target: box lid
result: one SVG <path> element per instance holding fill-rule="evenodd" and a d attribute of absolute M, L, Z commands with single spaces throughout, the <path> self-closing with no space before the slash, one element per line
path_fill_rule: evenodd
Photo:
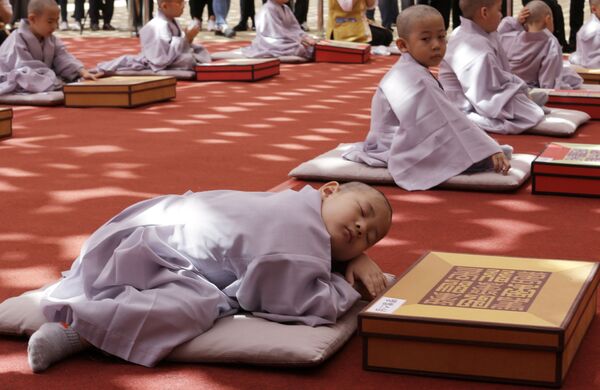
<path fill-rule="evenodd" d="M 540 168 L 535 165 L 549 165 L 595 168 L 600 168 L 600 145 L 594 144 L 580 144 L 572 143 L 552 142 L 546 146 L 544 150 L 533 162 L 533 171 Z M 600 172 L 597 173 L 600 177 Z"/>
<path fill-rule="evenodd" d="M 392 286 L 381 297 L 370 304 L 360 313 L 361 321 L 371 318 L 378 319 L 420 321 L 438 323 L 473 325 L 498 329 L 531 329 L 562 333 L 569 326 L 577 307 L 587 294 L 589 300 L 589 289 L 597 287 L 600 276 L 597 263 L 581 261 L 549 260 L 436 252 L 430 252 L 415 264 Z"/>
<path fill-rule="evenodd" d="M 209 72 L 214 71 L 218 72 L 223 71 L 245 71 L 255 69 L 261 69 L 279 66 L 280 60 L 276 58 L 259 58 L 253 59 L 247 58 L 249 59 L 228 59 L 220 60 L 209 63 L 197 64 L 194 70 L 202 72 Z"/>
<path fill-rule="evenodd" d="M 171 76 L 112 76 L 93 80 L 85 80 L 73 83 L 66 84 L 63 88 L 64 92 L 70 93 L 111 92 L 133 92 L 146 90 L 166 86 L 176 85 L 176 78 Z"/>
<path fill-rule="evenodd" d="M 13 112 L 12 108 L 0 108 L 0 119 L 5 120 L 5 119 L 9 119 L 13 117 Z"/>
<path fill-rule="evenodd" d="M 317 48 L 328 49 L 348 49 L 365 51 L 370 49 L 370 45 L 366 43 L 350 42 L 343 41 L 325 40 L 319 40 L 316 45 Z"/>

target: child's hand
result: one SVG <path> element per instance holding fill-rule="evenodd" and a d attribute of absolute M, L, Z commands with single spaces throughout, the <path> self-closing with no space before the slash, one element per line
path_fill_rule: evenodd
<path fill-rule="evenodd" d="M 191 25 L 185 30 L 185 34 L 186 38 L 189 43 L 192 43 L 194 39 L 200 31 L 201 29 L 201 25 L 196 23 Z"/>
<path fill-rule="evenodd" d="M 525 24 L 526 20 L 530 15 L 530 11 L 527 7 L 523 7 L 520 12 L 517 18 L 517 21 L 521 24 Z"/>
<path fill-rule="evenodd" d="M 79 75 L 83 78 L 89 80 L 97 80 L 103 76 L 103 74 L 102 72 L 92 73 L 87 70 L 88 69 L 83 68 L 79 71 Z"/>
<path fill-rule="evenodd" d="M 377 264 L 365 254 L 361 254 L 361 255 L 349 261 L 346 271 L 345 278 L 353 287 L 355 284 L 355 278 L 362 282 L 372 297 L 374 297 L 385 289 L 387 282 L 383 273 Z"/>
<path fill-rule="evenodd" d="M 494 168 L 495 172 L 500 173 L 504 174 L 502 175 L 507 175 L 509 170 L 511 167 L 510 163 L 506 156 L 502 151 L 491 156 L 492 158 Z"/>
<path fill-rule="evenodd" d="M 307 47 L 309 46 L 313 46 L 316 44 L 316 40 L 307 35 L 303 37 L 301 41 L 301 44 Z"/>

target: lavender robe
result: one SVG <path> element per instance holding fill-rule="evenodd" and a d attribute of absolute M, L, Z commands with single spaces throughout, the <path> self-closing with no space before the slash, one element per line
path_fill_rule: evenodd
<path fill-rule="evenodd" d="M 343 155 L 346 159 L 377 167 L 387 167 L 397 185 L 407 190 L 423 190 L 431 188 L 464 171 L 475 163 L 501 151 L 500 146 L 487 134 L 468 119 L 446 96 L 434 76 L 408 54 L 403 54 L 399 60 L 385 76 L 380 83 L 372 100 L 371 119 L 371 127 L 365 142 L 354 144 L 352 148 Z"/>
<path fill-rule="evenodd" d="M 590 18 L 580 29 L 577 34 L 577 50 L 571 55 L 569 59 L 571 63 L 587 68 L 600 68 L 600 21 L 596 15 L 592 14 Z"/>
<path fill-rule="evenodd" d="M 12 32 L 0 47 L 0 95 L 15 92 L 29 92 L 33 93 L 57 90 L 63 86 L 63 80 L 72 81 L 78 78 L 80 69 L 84 68 L 83 64 L 68 52 L 60 39 L 52 35 L 40 41 L 29 28 L 29 23 L 28 19 L 22 19 L 17 30 Z"/>
<path fill-rule="evenodd" d="M 544 111 L 527 97 L 528 88 L 524 81 L 512 74 L 508 62 L 495 33 L 489 34 L 471 20 L 461 17 L 461 26 L 454 31 L 449 41 L 445 58 L 440 65 L 439 78 L 449 98 L 478 125 L 487 131 L 508 134 L 517 134 L 532 128 L 543 119 Z"/>
<path fill-rule="evenodd" d="M 536 88 L 563 89 L 579 89 L 583 83 L 583 79 L 562 59 L 562 48 L 557 39 L 548 29 L 538 32 L 527 32 L 521 24 L 514 17 L 505 17 L 498 28 L 498 35 L 503 49 L 506 54 L 512 72 L 526 82 L 529 87 Z"/>
<path fill-rule="evenodd" d="M 256 17 L 256 35 L 250 46 L 241 49 L 244 57 L 257 58 L 291 56 L 298 56 L 310 59 L 313 54 L 313 47 L 306 47 L 301 42 L 302 38 L 307 35 L 301 28 L 296 18 L 293 13 L 287 5 L 280 5 L 272 0 L 268 0 L 260 10 Z"/>
<path fill-rule="evenodd" d="M 206 49 L 200 45 L 190 44 L 176 21 L 170 20 L 160 12 L 139 31 L 142 50 L 141 54 L 136 56 L 126 55 L 119 57 L 115 60 L 99 63 L 97 68 L 106 73 L 110 74 L 120 70 L 135 71 L 150 70 L 155 71 L 168 70 L 193 70 L 196 64 L 211 62 L 210 55 Z"/>
<path fill-rule="evenodd" d="M 132 362 L 148 366 L 154 365 L 178 345 L 207 331 L 217 318 L 233 313 L 240 308 L 265 318 L 283 322 L 298 322 L 310 325 L 331 324 L 355 303 L 360 296 L 341 276 L 331 273 L 331 256 L 330 237 L 321 218 L 321 197 L 318 191 L 308 186 L 297 192 L 290 190 L 278 193 L 215 191 L 163 196 L 138 203 L 126 209 L 97 230 L 84 244 L 79 256 L 63 279 L 48 292 L 42 301 L 43 312 L 50 321 L 67 321 L 85 339 L 102 350 Z"/>

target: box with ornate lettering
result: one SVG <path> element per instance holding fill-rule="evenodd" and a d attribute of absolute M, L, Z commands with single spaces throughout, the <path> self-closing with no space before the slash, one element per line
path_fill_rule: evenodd
<path fill-rule="evenodd" d="M 65 107 L 134 107 L 176 98 L 176 78 L 169 76 L 113 76 L 94 80 L 86 80 L 74 83 L 66 84 L 63 88 L 65 99 Z"/>
<path fill-rule="evenodd" d="M 596 311 L 597 289 L 600 278 L 597 262 L 553 260 L 430 252 L 417 262 L 377 299 L 367 306 L 359 315 L 359 332 L 363 341 L 363 368 L 373 370 L 534 385 L 561 386 Z"/>
<path fill-rule="evenodd" d="M 280 73 L 280 60 L 275 58 L 268 58 L 264 59 L 231 59 L 221 60 L 209 63 L 197 65 L 195 68 L 197 81 L 256 81 L 275 76 Z"/>
<path fill-rule="evenodd" d="M 600 84 L 600 68 L 596 69 L 582 68 L 584 67 L 576 66 L 572 65 L 572 69 L 573 67 L 577 73 L 583 78 L 584 82 L 584 83 L 591 84 Z"/>
<path fill-rule="evenodd" d="M 532 162 L 532 193 L 537 194 L 566 195 L 600 197 L 600 145 L 551 142 L 553 143 L 548 144 L 542 153 Z"/>
<path fill-rule="evenodd" d="M 12 134 L 12 124 L 13 112 L 12 108 L 0 108 L 0 139 L 10 137 Z"/>
<path fill-rule="evenodd" d="M 370 45 L 365 43 L 359 43 L 328 40 L 320 40 L 315 46 L 315 62 L 353 63 L 365 63 L 369 61 L 370 57 Z"/>
<path fill-rule="evenodd" d="M 583 111 L 589 114 L 594 121 L 600 119 L 600 85 L 588 85 L 586 90 L 586 85 L 583 85 L 584 89 L 574 90 L 548 90 L 548 100 L 545 106 L 566 109 Z M 591 87 L 599 87 L 593 89 Z"/>

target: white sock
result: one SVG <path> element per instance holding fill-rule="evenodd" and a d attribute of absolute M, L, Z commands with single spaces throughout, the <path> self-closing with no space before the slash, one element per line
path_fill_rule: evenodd
<path fill-rule="evenodd" d="M 28 344 L 28 361 L 30 366 L 35 373 L 41 372 L 48 368 L 50 365 L 84 349 L 84 347 L 77 332 L 67 325 L 63 323 L 51 322 L 53 323 L 44 323 L 30 338 Z"/>

